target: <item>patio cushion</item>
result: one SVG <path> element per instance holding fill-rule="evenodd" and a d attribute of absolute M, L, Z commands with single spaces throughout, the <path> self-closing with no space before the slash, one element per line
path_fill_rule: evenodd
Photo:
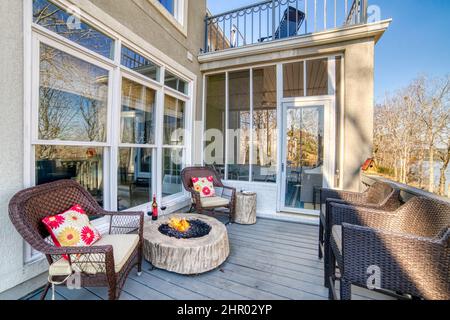
<path fill-rule="evenodd" d="M 52 216 L 47 216 L 41 220 L 47 229 L 54 243 L 58 247 L 75 247 L 90 246 L 97 242 L 101 237 L 100 233 L 92 226 L 86 213 L 82 207 L 78 204 L 73 206 L 68 210 L 60 214 Z"/>
<path fill-rule="evenodd" d="M 332 234 L 333 240 L 336 246 L 340 253 L 342 253 L 342 226 L 338 225 L 334 225 L 332 229 Z"/>
<path fill-rule="evenodd" d="M 200 197 L 202 198 L 215 197 L 215 191 L 213 181 L 214 180 L 212 176 L 207 176 L 209 177 L 193 177 L 192 179 L 193 187 L 195 191 L 200 193 Z"/>
<path fill-rule="evenodd" d="M 119 235 L 104 235 L 101 240 L 98 241 L 95 246 L 102 246 L 111 245 L 113 248 L 113 253 L 116 273 L 120 272 L 136 248 L 139 242 L 139 235 L 131 234 L 121 234 Z M 88 257 L 82 254 L 78 259 L 71 256 L 72 259 L 73 269 L 89 274 L 95 274 L 101 272 L 105 272 L 105 267 L 103 263 L 87 262 Z M 62 258 L 50 266 L 49 272 L 50 276 L 64 276 L 71 273 L 72 269 L 69 263 L 66 259 Z M 95 258 L 100 261 L 102 257 Z"/>
<path fill-rule="evenodd" d="M 219 197 L 212 197 L 208 198 L 202 198 L 201 200 L 201 204 L 203 208 L 207 208 L 220 207 L 227 206 L 230 202 L 230 200 L 225 198 Z"/>

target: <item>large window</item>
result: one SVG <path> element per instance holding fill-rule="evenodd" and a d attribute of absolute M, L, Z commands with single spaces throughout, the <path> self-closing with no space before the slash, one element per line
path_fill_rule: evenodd
<path fill-rule="evenodd" d="M 205 163 L 215 167 L 216 171 L 224 178 L 225 166 L 225 149 L 226 105 L 226 78 L 225 74 L 206 76 L 205 91 L 206 96 L 205 111 L 205 136 L 204 155 Z"/>
<path fill-rule="evenodd" d="M 163 138 L 163 163 L 162 174 L 163 178 L 162 189 L 163 196 L 170 196 L 182 192 L 181 171 L 183 167 L 184 159 L 185 133 L 186 118 L 185 109 L 185 101 L 166 95 L 164 105 Z"/>
<path fill-rule="evenodd" d="M 39 139 L 44 140 L 87 141 L 105 142 L 107 126 L 106 121 L 107 117 L 108 71 L 79 59 L 47 45 L 41 44 L 40 49 L 40 79 L 39 102 Z"/>
<path fill-rule="evenodd" d="M 269 183 L 275 183 L 280 179 L 277 175 L 279 169 L 278 158 L 282 147 L 278 145 L 279 139 L 279 109 L 281 104 L 311 97 L 329 96 L 331 91 L 329 87 L 331 67 L 335 63 L 336 69 L 336 86 L 342 86 L 341 63 L 340 57 L 336 57 L 335 62 L 329 66 L 330 58 L 313 59 L 284 63 L 279 69 L 274 65 L 207 75 L 205 79 L 204 142 L 203 160 L 205 165 L 213 166 L 225 179 L 235 181 L 245 181 Z M 336 142 L 339 143 L 339 135 L 340 126 L 336 130 Z M 282 101 L 278 102 L 278 90 Z M 282 86 L 276 86 L 282 79 Z M 340 88 L 336 98 L 340 97 Z M 341 102 L 337 101 L 338 108 Z"/>
<path fill-rule="evenodd" d="M 247 69 L 246 71 L 233 72 L 229 74 L 229 93 L 228 126 L 227 135 L 228 141 L 227 148 L 228 180 L 240 180 L 249 181 L 250 157 L 250 73 Z"/>
<path fill-rule="evenodd" d="M 253 151 L 252 180 L 262 182 L 276 182 L 277 168 L 277 105 L 276 82 L 276 69 L 274 65 L 267 67 L 253 70 L 253 142 Z"/>
<path fill-rule="evenodd" d="M 61 36 L 105 57 L 112 59 L 114 55 L 114 40 L 99 31 L 88 24 L 80 20 L 80 19 L 76 12 L 69 13 L 51 2 L 46 0 L 33 0 L 33 22 L 56 33 Z"/>
<path fill-rule="evenodd" d="M 31 146 L 33 177 L 31 183 L 41 184 L 63 179 L 75 179 L 92 194 L 102 206 L 109 210 L 125 210 L 138 207 L 145 211 L 154 193 L 160 201 L 169 196 L 171 201 L 184 196 L 180 177 L 181 171 L 186 162 L 186 129 L 190 129 L 187 121 L 190 111 L 189 82 L 174 74 L 182 74 L 168 66 L 159 65 L 141 49 L 123 39 L 119 48 L 117 38 L 108 36 L 90 23 L 80 20 L 78 12 L 67 11 L 47 0 L 33 0 L 33 30 L 38 30 L 32 39 L 33 54 L 39 55 L 39 64 L 33 67 L 31 122 Z"/>

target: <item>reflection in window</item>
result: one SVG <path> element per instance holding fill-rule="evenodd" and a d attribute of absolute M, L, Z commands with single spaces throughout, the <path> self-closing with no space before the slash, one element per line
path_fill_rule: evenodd
<path fill-rule="evenodd" d="M 171 73 L 167 71 L 165 73 L 165 85 L 180 92 L 184 94 L 188 94 L 188 85 L 187 83 Z"/>
<path fill-rule="evenodd" d="M 256 69 L 253 72 L 253 155 L 252 176 L 252 181 L 265 182 L 276 182 L 277 162 L 277 107 L 276 84 L 276 70 L 275 66 L 265 67 L 266 68 Z"/>
<path fill-rule="evenodd" d="M 126 67 L 147 77 L 154 80 L 159 81 L 159 74 L 160 68 L 155 64 L 151 61 L 141 55 L 130 49 L 122 45 L 121 60 L 121 64 Z"/>
<path fill-rule="evenodd" d="M 159 0 L 160 4 L 161 3 L 173 16 L 175 12 L 175 0 Z"/>
<path fill-rule="evenodd" d="M 154 134 L 155 136 L 155 91 L 144 86 L 136 83 L 125 78 L 122 78 L 122 101 L 121 124 L 121 143 L 138 144 L 155 144 Z"/>
<path fill-rule="evenodd" d="M 35 146 L 36 168 L 36 185 L 53 182 L 64 179 L 71 179 L 75 180 L 79 183 L 94 196 L 100 205 L 103 205 L 103 148 L 58 146 L 42 145 Z"/>
<path fill-rule="evenodd" d="M 181 175 L 182 166 L 183 158 L 183 149 L 179 149 L 163 148 L 163 170 L 162 193 L 163 197 L 173 195 L 182 192 Z"/>
<path fill-rule="evenodd" d="M 41 43 L 40 66 L 39 124 L 39 140 L 91 141 L 104 142 L 106 138 L 108 83 L 108 71 L 81 60 L 63 52 Z"/>
<path fill-rule="evenodd" d="M 313 60 L 306 61 L 307 88 L 306 92 L 307 96 L 311 96 L 328 95 L 328 62 L 327 58 L 323 59 Z"/>
<path fill-rule="evenodd" d="M 119 210 L 124 210 L 144 204 L 151 201 L 152 193 L 152 149 L 134 148 L 119 148 L 118 192 L 118 204 Z"/>
<path fill-rule="evenodd" d="M 164 138 L 163 145 L 183 145 L 184 141 L 185 117 L 185 102 L 170 96 L 166 95 L 165 97 L 164 112 Z"/>
<path fill-rule="evenodd" d="M 107 58 L 113 59 L 114 55 L 114 40 L 105 35 L 73 15 L 68 13 L 48 0 L 33 0 L 33 22 L 50 30 L 74 42 Z"/>
<path fill-rule="evenodd" d="M 284 88 L 283 90 L 285 98 L 292 97 L 300 97 L 304 96 L 304 63 L 302 60 L 301 62 L 289 63 L 283 65 L 283 84 Z"/>
<path fill-rule="evenodd" d="M 225 149 L 225 123 L 226 119 L 225 114 L 225 83 L 226 79 L 225 74 L 206 76 L 206 89 L 205 127 L 206 133 L 205 139 L 204 156 L 205 164 L 213 166 L 223 179 L 224 177 Z"/>
<path fill-rule="evenodd" d="M 228 143 L 228 180 L 235 180 L 249 181 L 250 131 L 250 72 L 247 70 L 235 72 L 229 74 L 229 110 L 228 131 L 227 135 Z"/>

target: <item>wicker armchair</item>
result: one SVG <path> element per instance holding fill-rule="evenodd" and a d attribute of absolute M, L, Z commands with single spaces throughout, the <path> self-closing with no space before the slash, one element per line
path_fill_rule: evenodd
<path fill-rule="evenodd" d="M 418 197 L 412 199 L 399 209 L 393 212 L 385 212 L 368 208 L 348 206 L 341 204 L 331 204 L 331 219 L 332 228 L 331 247 L 328 273 L 330 277 L 329 292 L 330 298 L 335 298 L 334 284 L 336 279 L 335 272 L 336 261 L 340 272 L 340 299 L 345 300 L 351 299 L 351 284 L 367 288 L 370 267 L 380 270 L 380 290 L 405 294 L 424 299 L 441 300 L 450 300 L 450 205 L 445 203 L 427 198 Z"/>
<path fill-rule="evenodd" d="M 70 180 L 62 180 L 21 191 L 12 198 L 9 205 L 9 213 L 11 221 L 21 236 L 36 250 L 43 253 L 51 266 L 49 272 L 55 281 L 62 281 L 66 276 L 58 274 L 58 270 L 68 270 L 80 272 L 82 286 L 86 287 L 107 286 L 109 299 L 114 300 L 119 298 L 121 290 L 129 273 L 136 265 L 139 275 L 141 271 L 144 215 L 142 212 L 128 212 L 124 213 L 108 212 L 102 209 L 95 200 L 84 188 L 74 181 Z M 103 236 L 101 240 L 90 247 L 56 247 L 48 241 L 49 234 L 41 221 L 44 217 L 60 213 L 68 209 L 75 204 L 80 204 L 90 217 L 110 217 L 109 234 Z M 45 299 L 51 283 L 47 283 L 41 298 Z"/>
<path fill-rule="evenodd" d="M 228 208 L 229 223 L 231 222 L 234 215 L 236 199 L 236 189 L 234 188 L 225 186 L 217 173 L 214 169 L 207 167 L 189 167 L 182 170 L 181 176 L 183 185 L 186 190 L 191 193 L 192 199 L 192 204 L 190 212 L 194 210 L 201 214 L 208 212 L 214 212 L 215 209 L 222 208 Z M 216 196 L 209 198 L 201 198 L 200 193 L 195 191 L 193 188 L 192 178 L 199 177 L 208 177 L 213 176 L 213 184 L 216 190 Z M 218 189 L 221 189 L 221 193 L 217 194 Z"/>
<path fill-rule="evenodd" d="M 321 202 L 319 234 L 319 246 L 318 251 L 320 260 L 323 256 L 324 258 L 325 271 L 328 263 L 327 259 L 329 247 L 328 243 L 331 233 L 331 228 L 326 227 L 327 212 L 330 212 L 330 203 L 339 203 L 365 207 L 370 208 L 387 211 L 394 211 L 402 205 L 400 198 L 400 191 L 394 188 L 387 183 L 380 182 L 376 182 L 363 193 L 336 190 L 334 189 L 321 189 Z M 324 281 L 325 286 L 328 286 L 328 278 L 326 275 Z"/>

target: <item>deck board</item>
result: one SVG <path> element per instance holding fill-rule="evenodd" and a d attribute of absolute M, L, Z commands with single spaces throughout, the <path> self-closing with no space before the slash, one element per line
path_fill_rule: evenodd
<path fill-rule="evenodd" d="M 302 300 L 326 300 L 329 292 L 323 286 L 323 262 L 317 258 L 318 227 L 263 219 L 259 219 L 257 225 L 247 226 L 233 224 L 228 226 L 231 254 L 227 261 L 219 268 L 205 274 L 194 276 L 184 276 L 158 269 L 152 270 L 149 262 L 144 262 L 142 275 L 138 277 L 135 271 L 131 273 L 125 285 L 121 295 L 121 300 L 134 300 L 138 299 L 149 300 L 206 300 L 210 299 L 237 300 L 281 300 L 285 299 Z M 80 290 L 70 290 L 64 287 L 58 287 L 56 297 L 60 300 L 92 300 L 107 299 L 107 288 L 84 288 Z M 353 300 L 389 299 L 389 297 L 360 288 L 353 288 Z M 40 293 L 38 292 L 27 298 L 35 300 L 39 299 Z M 50 300 L 50 291 L 46 298 Z"/>

